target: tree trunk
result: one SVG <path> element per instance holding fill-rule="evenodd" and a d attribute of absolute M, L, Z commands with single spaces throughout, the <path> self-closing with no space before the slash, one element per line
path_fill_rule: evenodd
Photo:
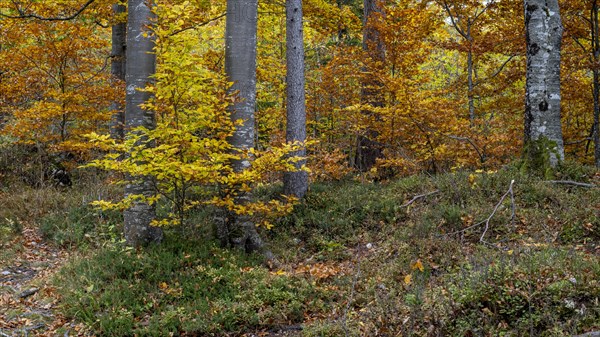
<path fill-rule="evenodd" d="M 563 28 L 559 12 L 558 0 L 525 0 L 525 20 L 527 51 L 527 64 L 524 130 L 524 141 L 527 150 L 535 146 L 541 145 L 544 157 L 548 157 L 551 166 L 555 166 L 559 161 L 564 159 L 564 149 L 560 116 L 560 56 Z M 527 151 L 530 155 L 538 151 Z"/>
<path fill-rule="evenodd" d="M 225 69 L 228 81 L 233 83 L 229 90 L 230 94 L 237 93 L 235 102 L 228 107 L 232 120 L 235 124 L 235 130 L 229 140 L 233 148 L 239 153 L 254 147 L 255 133 L 256 71 L 256 57 L 258 0 L 227 0 L 227 7 L 225 42 Z M 248 252 L 261 251 L 270 259 L 272 257 L 271 253 L 265 250 L 265 246 L 254 224 L 248 216 L 232 214 L 229 221 L 222 222 L 221 226 L 228 227 L 218 229 L 218 233 L 228 239 L 229 244 Z M 250 158 L 233 161 L 233 171 L 240 172 L 251 167 Z M 235 202 L 241 204 L 250 202 L 252 197 L 250 193 L 246 192 L 237 195 Z"/>
<path fill-rule="evenodd" d="M 475 115 L 474 92 L 474 86 L 473 75 L 474 71 L 473 54 L 473 38 L 471 35 L 471 21 L 469 17 L 467 24 L 466 38 L 469 46 L 467 58 L 467 65 L 468 87 L 468 104 L 470 125 L 473 126 L 475 121 Z"/>
<path fill-rule="evenodd" d="M 115 80 L 116 79 L 125 82 L 126 58 L 126 32 L 127 28 L 125 22 L 117 22 L 112 27 L 112 42 L 111 65 L 111 74 Z M 111 110 L 114 111 L 111 122 L 110 128 L 111 138 L 118 140 L 123 140 L 125 133 L 124 127 L 125 125 L 125 114 L 123 108 L 119 102 L 113 102 L 111 105 Z M 115 4 L 112 6 L 115 16 L 118 16 L 126 11 L 126 7 L 119 4 Z"/>
<path fill-rule="evenodd" d="M 297 141 L 302 142 L 306 142 L 306 118 L 305 95 L 304 53 L 303 42 L 303 27 L 302 0 L 287 0 L 286 5 L 286 16 L 287 20 L 286 35 L 287 82 L 287 116 L 286 141 L 291 143 Z M 301 198 L 304 196 L 308 188 L 308 175 L 306 171 L 284 172 L 284 194 L 291 195 Z M 294 156 L 306 157 L 306 150 L 303 146 L 302 149 L 291 154 Z M 305 164 L 306 160 L 302 160 L 295 165 L 298 170 Z"/>
<path fill-rule="evenodd" d="M 127 47 L 126 59 L 130 61 L 126 65 L 126 128 L 130 134 L 134 128 L 141 127 L 153 129 L 156 125 L 154 112 L 143 109 L 140 105 L 147 102 L 151 97 L 151 93 L 139 91 L 154 81 L 151 77 L 155 72 L 154 40 L 152 34 L 148 29 L 152 24 L 152 13 L 147 0 L 128 0 Z M 124 211 L 124 225 L 125 239 L 129 245 L 138 246 L 162 241 L 162 232 L 160 228 L 149 226 L 155 215 L 155 207 L 143 201 L 137 201 L 130 208 Z M 151 177 L 131 177 L 125 188 L 125 195 L 143 195 L 147 197 L 154 195 Z M 153 146 L 145 142 L 149 146 Z"/>
<path fill-rule="evenodd" d="M 380 39 L 379 33 L 373 25 L 372 21 L 375 15 L 381 12 L 379 0 L 363 0 L 364 7 L 363 30 L 363 49 L 369 57 L 372 65 L 378 63 L 382 63 L 385 59 L 385 53 L 383 45 Z M 355 167 L 361 171 L 367 171 L 375 165 L 377 159 L 382 157 L 382 150 L 380 145 L 377 141 L 378 136 L 378 132 L 369 126 L 363 135 L 359 135 L 357 145 L 355 163 Z M 381 107 L 384 105 L 383 92 L 383 84 L 375 77 L 363 80 L 361 95 L 362 104 L 367 104 L 373 107 Z M 375 69 L 369 69 L 369 73 L 376 73 Z M 365 114 L 373 114 L 369 111 L 364 111 Z"/>
<path fill-rule="evenodd" d="M 600 114 L 600 43 L 599 29 L 598 8 L 597 0 L 594 0 L 592 4 L 590 19 L 592 36 L 592 54 L 594 63 L 593 64 L 593 90 L 594 112 L 593 110 L 594 118 L 593 133 L 594 147 L 594 160 L 596 168 L 600 168 L 600 129 L 599 131 L 600 124 L 599 120 Z"/>

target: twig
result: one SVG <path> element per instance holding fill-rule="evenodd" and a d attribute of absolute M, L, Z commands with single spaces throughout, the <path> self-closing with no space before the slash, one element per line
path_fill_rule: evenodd
<path fill-rule="evenodd" d="M 513 221 L 515 217 L 515 210 L 514 199 L 513 188 L 514 180 L 511 180 L 511 182 L 508 191 L 502 196 L 500 200 L 497 204 L 492 212 L 489 216 L 485 221 L 485 228 L 481 236 L 479 241 L 483 243 L 484 241 L 484 236 L 486 235 L 487 231 L 489 228 L 489 223 L 492 218 L 506 197 L 506 196 L 510 194 L 511 198 L 512 208 L 511 221 Z"/>
<path fill-rule="evenodd" d="M 182 32 L 192 29 L 194 29 L 210 24 L 210 23 L 226 16 L 226 12 L 215 17 L 211 18 L 208 20 L 195 25 L 192 25 L 187 27 L 181 28 L 169 34 L 169 36 L 173 36 Z"/>
<path fill-rule="evenodd" d="M 96 0 L 89 0 L 80 7 L 77 11 L 70 15 L 66 16 L 46 17 L 38 15 L 34 13 L 30 14 L 27 13 L 16 4 L 15 4 L 17 12 L 20 14 L 18 15 L 11 15 L 0 13 L 0 16 L 5 17 L 11 19 L 22 19 L 31 18 L 46 21 L 68 21 L 74 19 L 82 13 L 86 8 L 92 4 Z"/>
<path fill-rule="evenodd" d="M 46 326 L 44 323 L 38 323 L 30 327 L 26 327 L 22 330 L 29 331 L 37 330 Z"/>
<path fill-rule="evenodd" d="M 435 191 L 430 192 L 414 196 L 411 200 L 404 204 L 399 207 L 406 207 L 410 205 L 417 200 L 421 198 L 423 198 L 440 192 L 439 190 L 435 190 Z"/>
<path fill-rule="evenodd" d="M 480 238 L 479 242 L 485 243 L 483 239 L 486 233 L 489 228 L 489 223 L 506 197 L 506 196 L 510 194 L 511 200 L 511 212 L 512 210 L 511 219 L 511 223 L 513 223 L 516 216 L 516 209 L 513 190 L 514 180 L 511 181 L 509 188 L 505 194 L 501 198 L 490 215 L 486 219 L 482 221 L 462 229 L 457 231 L 445 234 L 444 236 L 447 236 L 466 232 L 468 230 L 479 226 L 485 224 L 485 228 Z"/>
<path fill-rule="evenodd" d="M 600 330 L 598 331 L 593 331 L 586 333 L 578 335 L 574 335 L 573 337 L 600 337 Z"/>
<path fill-rule="evenodd" d="M 20 299 L 21 298 L 25 298 L 35 294 L 36 293 L 41 289 L 37 288 L 31 288 L 22 292 L 18 295 Z"/>
<path fill-rule="evenodd" d="M 567 180 L 548 180 L 545 182 L 552 183 L 560 184 L 571 185 L 580 187 L 593 188 L 598 187 L 598 185 L 586 183 L 579 182 Z"/>

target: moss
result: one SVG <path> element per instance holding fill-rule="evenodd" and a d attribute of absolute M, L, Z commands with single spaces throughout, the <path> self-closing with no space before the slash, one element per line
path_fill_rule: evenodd
<path fill-rule="evenodd" d="M 521 170 L 525 173 L 531 174 L 542 177 L 545 179 L 553 179 L 555 176 L 555 170 L 558 163 L 553 163 L 552 160 L 553 154 L 555 158 L 560 158 L 557 148 L 557 143 L 545 137 L 541 137 L 536 140 L 531 140 L 526 143 L 524 150 L 523 162 L 521 168 Z"/>

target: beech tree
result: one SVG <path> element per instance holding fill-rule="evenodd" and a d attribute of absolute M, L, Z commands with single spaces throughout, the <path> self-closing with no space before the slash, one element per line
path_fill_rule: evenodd
<path fill-rule="evenodd" d="M 241 155 L 240 159 L 234 159 L 232 165 L 234 172 L 239 173 L 251 168 L 251 158 L 250 151 L 254 148 L 255 140 L 256 71 L 256 56 L 258 0 L 228 0 L 225 33 L 225 69 L 227 80 L 233 83 L 228 92 L 235 96 L 235 102 L 228 107 L 235 128 L 229 140 L 236 154 Z M 227 239 L 232 246 L 243 249 L 249 252 L 264 250 L 264 244 L 251 218 L 247 215 L 230 212 L 231 216 L 222 224 L 223 228 L 218 229 L 221 240 Z M 252 198 L 251 192 L 246 189 L 241 189 L 235 199 L 235 203 L 241 205 L 250 203 Z M 265 254 L 270 258 L 270 251 Z"/>
<path fill-rule="evenodd" d="M 560 57 L 563 28 L 559 11 L 558 0 L 525 0 L 525 19 L 527 54 L 526 93 L 525 99 L 524 138 L 526 150 L 531 160 L 536 159 L 531 157 L 541 155 L 548 158 L 551 166 L 556 166 L 559 160 L 564 160 L 564 148 L 561 125 L 560 112 L 561 97 L 560 92 Z"/>
<path fill-rule="evenodd" d="M 306 138 L 306 118 L 305 95 L 304 54 L 302 0 L 287 0 L 286 5 L 286 48 L 287 70 L 287 115 L 286 138 L 286 142 L 305 142 Z M 287 195 L 292 195 L 302 199 L 308 188 L 308 172 L 300 170 L 307 160 L 303 159 L 296 163 L 296 168 L 299 171 L 284 173 L 284 193 Z M 306 153 L 304 145 L 300 150 L 290 155 L 305 157 Z"/>
<path fill-rule="evenodd" d="M 154 41 L 152 33 L 148 28 L 152 26 L 152 12 L 147 0 L 128 0 L 127 43 L 126 59 L 131 61 L 126 63 L 126 103 L 125 120 L 128 133 L 140 132 L 136 128 L 154 129 L 156 122 L 154 112 L 143 108 L 143 104 L 148 102 L 152 96 L 150 92 L 142 90 L 154 81 L 152 77 L 156 69 L 154 49 Z M 149 225 L 155 217 L 155 209 L 153 203 L 142 199 L 133 202 L 131 206 L 124 211 L 124 232 L 127 243 L 134 246 L 143 245 L 152 242 L 160 242 L 162 238 L 162 229 Z M 125 196 L 137 195 L 149 198 L 154 194 L 152 177 L 142 176 L 131 176 L 125 188 Z M 146 147 L 153 147 L 152 142 L 142 139 Z"/>

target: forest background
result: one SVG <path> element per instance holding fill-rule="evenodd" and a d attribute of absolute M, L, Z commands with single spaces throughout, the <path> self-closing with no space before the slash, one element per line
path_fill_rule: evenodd
<path fill-rule="evenodd" d="M 259 2 L 256 47 L 256 99 L 251 146 L 237 148 L 229 142 L 243 123 L 231 119 L 231 106 L 239 104 L 226 75 L 226 2 L 213 1 L 157 1 L 140 34 L 153 40 L 156 67 L 145 89 L 136 91 L 147 95 L 142 111 L 154 111 L 156 126 L 130 133 L 125 124 L 126 94 L 122 46 L 114 46 L 114 31 L 126 27 L 126 8 L 111 1 L 98 0 L 75 4 L 71 1 L 7 2 L 0 4 L 0 137 L 2 185 L 7 196 L 20 187 L 45 190 L 73 183 L 73 190 L 94 186 L 94 203 L 102 212 L 84 206 L 85 212 L 110 222 L 110 230 L 95 223 L 95 234 L 117 245 L 123 244 L 116 233 L 123 231 L 118 212 L 143 204 L 152 205 L 157 215 L 148 222 L 157 228 L 190 233 L 215 229 L 201 222 L 235 222 L 254 231 L 303 222 L 311 207 L 320 208 L 309 198 L 282 196 L 280 183 L 285 171 L 296 171 L 303 159 L 293 156 L 306 145 L 306 171 L 317 191 L 324 184 L 382 184 L 380 194 L 363 190 L 364 195 L 386 201 L 388 182 L 401 181 L 403 193 L 417 195 L 405 205 L 439 194 L 449 198 L 449 206 L 434 205 L 440 212 L 444 235 L 462 235 L 471 228 L 486 229 L 472 238 L 472 244 L 488 246 L 485 236 L 498 207 L 513 198 L 513 180 L 524 173 L 526 184 L 542 184 L 538 179 L 591 187 L 591 191 L 572 196 L 570 186 L 564 191 L 569 205 L 586 204 L 574 233 L 571 222 L 541 222 L 561 227 L 565 245 L 580 244 L 597 259 L 598 199 L 593 166 L 600 165 L 598 137 L 599 81 L 598 7 L 595 0 L 559 2 L 564 29 L 561 56 L 561 117 L 565 159 L 558 170 L 543 163 L 533 171 L 523 155 L 526 68 L 525 19 L 522 1 L 426 1 L 403 0 L 384 2 L 304 0 L 303 33 L 307 143 L 286 143 L 287 63 L 285 3 L 270 1 Z M 394 306 L 380 295 L 366 326 L 350 326 L 346 319 L 363 308 L 352 298 L 359 282 L 361 249 L 348 249 L 350 245 L 366 246 L 365 237 L 340 238 L 335 230 L 319 228 L 309 240 L 325 261 L 340 259 L 333 265 L 308 263 L 310 256 L 267 258 L 274 261 L 274 282 L 303 282 L 290 277 L 289 262 L 304 261 L 293 269 L 318 280 L 309 291 L 325 292 L 339 286 L 324 282 L 340 273 L 352 284 L 345 303 L 335 315 L 342 323 L 321 323 L 314 330 L 332 335 L 373 332 L 418 333 L 429 330 L 469 333 L 483 320 L 496 329 L 513 331 L 559 329 L 547 322 L 565 318 L 531 316 L 519 324 L 511 320 L 522 314 L 523 306 L 502 298 L 497 306 L 488 302 L 489 293 L 474 294 L 495 317 L 486 322 L 487 311 L 461 326 L 448 317 L 434 317 L 440 308 L 423 309 L 431 299 L 421 293 L 430 277 L 439 271 L 435 253 L 423 267 L 424 254 L 417 249 L 394 278 L 401 285 L 403 307 Z M 82 316 L 76 304 L 65 311 L 103 334 L 119 335 L 129 328 L 147 332 L 147 325 L 157 324 L 167 330 L 241 333 L 249 327 L 257 329 L 301 321 L 304 313 L 313 321 L 327 304 L 310 303 L 310 310 L 286 297 L 285 316 L 256 321 L 257 317 L 196 323 L 163 321 L 143 318 L 150 308 L 127 309 L 123 316 L 131 320 L 121 326 L 104 317 L 99 324 Z M 597 269 L 576 265 L 593 285 L 580 291 L 577 304 L 593 308 L 577 323 L 565 323 L 559 333 L 595 329 L 594 320 L 598 316 Z M 403 194 L 390 212 L 374 215 L 351 202 L 337 217 L 341 219 L 359 212 L 375 222 L 396 222 L 405 204 Z M 241 240 L 230 226 L 217 224 L 216 235 L 224 245 L 263 248 L 262 244 L 246 234 Z M 492 188 L 502 196 L 484 194 L 494 210 L 469 210 L 464 198 L 482 185 Z M 143 176 L 152 176 L 151 194 L 123 198 L 119 187 L 106 187 L 110 182 L 122 187 Z M 169 280 L 153 281 L 158 291 L 178 299 L 183 286 Z M 19 228 L 28 222 L 8 211 L 3 226 Z M 515 200 L 500 208 L 514 225 Z M 277 312 L 277 302 L 266 293 L 258 305 L 272 304 Z M 81 287 L 89 294 L 102 291 L 92 282 Z M 40 219 L 65 211 L 42 210 L 35 216 Z M 393 316 L 406 310 L 409 320 L 391 321 Z M 240 170 L 234 165 L 252 159 L 251 169 Z M 542 258 L 527 251 L 522 264 Z M 245 257 L 227 257 L 247 268 Z M 418 185 L 432 189 L 406 190 L 405 182 L 412 187 Z M 486 213 L 490 217 L 481 223 L 472 219 Z M 548 281 L 552 297 L 557 281 Z M 502 252 L 513 252 L 515 247 L 501 246 Z M 199 309 L 195 307 L 180 315 L 186 317 Z M 554 202 L 552 197 L 543 196 L 541 203 Z M 344 259 L 352 259 L 352 267 L 343 264 Z M 502 274 L 501 285 L 512 276 Z M 364 153 L 364 148 L 376 148 L 374 153 Z M 580 258 L 565 254 L 564 260 Z M 281 292 L 292 291 L 279 284 Z M 52 233 L 60 226 L 51 223 Z"/>

